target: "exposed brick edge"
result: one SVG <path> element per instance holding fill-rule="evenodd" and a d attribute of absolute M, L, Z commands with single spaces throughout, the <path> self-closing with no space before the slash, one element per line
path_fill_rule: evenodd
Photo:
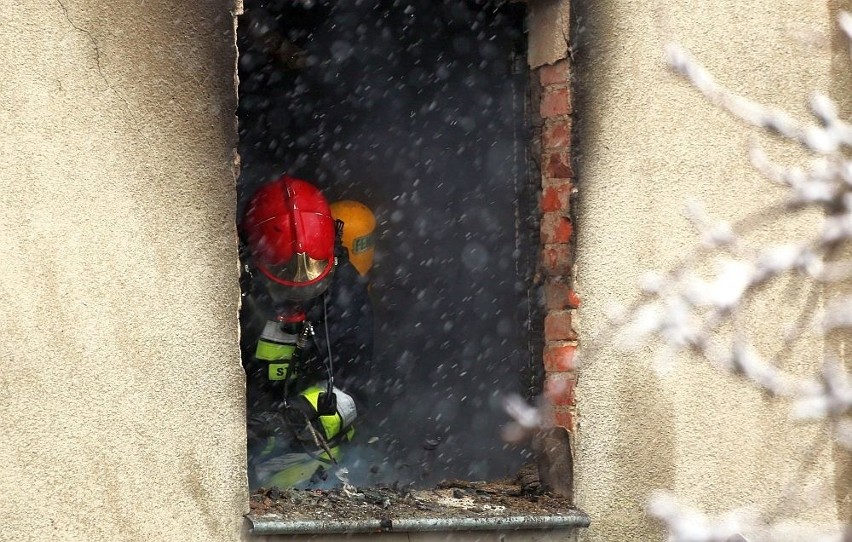
<path fill-rule="evenodd" d="M 572 165 L 572 117 L 573 109 L 570 60 L 564 59 L 552 64 L 534 70 L 532 83 L 538 87 L 533 94 L 538 100 L 538 116 L 532 149 L 539 155 L 541 168 L 541 193 L 539 204 L 541 215 L 541 253 L 539 274 L 544 296 L 544 341 L 543 362 L 545 374 L 544 393 L 552 408 L 554 423 L 572 431 L 576 430 L 576 405 L 574 390 L 577 381 L 574 358 L 578 343 L 576 324 L 580 300 L 573 288 L 574 239 L 573 208 L 575 198 L 574 173 Z"/>

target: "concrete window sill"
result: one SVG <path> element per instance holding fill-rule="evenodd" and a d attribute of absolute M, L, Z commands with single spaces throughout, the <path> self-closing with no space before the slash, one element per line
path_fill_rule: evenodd
<path fill-rule="evenodd" d="M 562 531 L 588 527 L 590 523 L 589 516 L 576 508 L 557 515 L 543 516 L 504 516 L 498 517 L 410 518 L 350 520 L 291 520 L 279 515 L 248 516 L 251 526 L 250 534 L 258 536 L 283 535 L 349 535 L 363 533 L 372 533 L 450 532 L 491 531 L 496 532 L 542 530 L 551 531 L 558 530 Z"/>
<path fill-rule="evenodd" d="M 270 490 L 252 495 L 251 513 L 246 516 L 251 525 L 250 532 L 253 536 L 324 535 L 347 535 L 387 533 L 401 533 L 496 532 L 505 533 L 559 531 L 563 540 L 568 531 L 589 527 L 589 517 L 582 511 L 572 506 L 568 499 L 548 494 L 530 494 L 517 491 L 519 486 L 497 482 L 464 482 L 458 481 L 433 489 L 400 492 L 385 488 L 364 489 L 354 493 L 337 490 Z"/>

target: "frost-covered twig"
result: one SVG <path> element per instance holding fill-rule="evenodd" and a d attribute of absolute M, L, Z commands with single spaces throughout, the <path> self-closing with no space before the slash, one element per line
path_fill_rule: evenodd
<path fill-rule="evenodd" d="M 807 525 L 799 525 L 786 521 L 782 518 L 776 521 L 762 517 L 755 509 L 740 509 L 727 512 L 717 517 L 712 517 L 682 503 L 670 492 L 657 492 L 650 499 L 647 507 L 648 513 L 664 525 L 668 533 L 668 542 L 786 542 L 790 540 L 807 540 L 811 542 L 847 542 L 843 532 L 835 526 L 826 526 L 819 528 Z"/>
<path fill-rule="evenodd" d="M 850 46 L 850 56 L 852 56 L 852 14 L 845 12 L 841 12 L 838 19 L 840 28 L 845 34 Z"/>
<path fill-rule="evenodd" d="M 648 505 L 649 514 L 661 521 L 666 527 L 669 534 L 668 541 L 673 542 L 730 542 L 736 540 L 746 540 L 742 533 L 753 522 L 739 514 L 732 513 L 714 520 L 699 511 L 686 506 L 679 502 L 672 494 L 665 492 L 660 492 L 651 496 Z"/>
<path fill-rule="evenodd" d="M 817 119 L 821 121 L 819 125 L 806 125 L 800 122 L 784 111 L 774 108 L 767 107 L 732 93 L 717 83 L 707 70 L 692 58 L 688 52 L 677 44 L 667 46 L 666 54 L 669 65 L 689 79 L 710 102 L 724 109 L 749 124 L 764 129 L 800 143 L 815 153 L 826 154 L 835 152 L 843 145 L 852 145 L 852 126 L 838 118 L 836 104 L 825 95 L 815 93 L 811 100 L 811 109 Z"/>
<path fill-rule="evenodd" d="M 786 217 L 806 207 L 816 207 L 822 212 L 809 214 L 816 219 L 811 237 L 797 242 L 787 241 L 766 246 L 751 246 L 733 224 L 712 219 L 696 202 L 689 205 L 687 215 L 700 233 L 700 243 L 687 263 L 666 274 L 649 274 L 640 283 L 644 298 L 626 313 L 622 326 L 621 343 L 628 346 L 637 346 L 654 337 L 659 338 L 672 350 L 693 350 L 720 368 L 740 375 L 772 395 L 795 399 L 799 405 L 833 405 L 808 412 L 835 418 L 849 415 L 849 407 L 838 392 L 843 386 L 814 384 L 826 381 L 826 374 L 834 375 L 832 382 L 850 378 L 839 365 L 826 365 L 821 376 L 809 379 L 787 374 L 775 364 L 779 358 L 762 356 L 741 329 L 731 337 L 732 323 L 740 321 L 753 297 L 767 285 L 785 279 L 811 283 L 843 280 L 852 276 L 852 261 L 833 261 L 840 248 L 852 244 L 852 161 L 845 154 L 852 149 L 852 125 L 839 118 L 837 106 L 824 94 L 814 94 L 809 105 L 816 121 L 810 124 L 799 121 L 783 111 L 766 107 L 730 92 L 722 86 L 682 48 L 673 44 L 667 51 L 669 62 L 673 69 L 684 75 L 711 101 L 747 123 L 768 130 L 803 147 L 816 156 L 806 167 L 783 167 L 773 162 L 760 147 L 753 145 L 750 153 L 752 165 L 766 178 L 787 188 Z M 852 310 L 847 302 L 829 306 L 822 330 L 827 332 L 839 327 L 852 328 Z M 852 17 L 844 13 L 839 23 L 848 35 L 852 28 Z M 696 269 L 709 262 L 716 269 L 709 278 Z M 796 341 L 801 332 L 785 333 L 784 344 Z"/>
<path fill-rule="evenodd" d="M 761 224 L 752 217 L 733 223 L 716 220 L 697 203 L 689 204 L 686 215 L 699 232 L 699 242 L 683 263 L 667 273 L 650 273 L 640 280 L 641 298 L 618 318 L 620 345 L 636 349 L 652 341 L 661 341 L 670 352 L 687 350 L 704 358 L 714 366 L 738 376 L 774 397 L 790 401 L 792 421 L 826 423 L 838 444 L 852 450 L 852 376 L 835 356 L 826 355 L 817 375 L 799 375 L 786 371 L 779 362 L 805 334 L 804 328 L 827 337 L 830 333 L 852 331 L 852 296 L 830 301 L 820 316 L 816 303 L 821 284 L 852 281 L 852 259 L 840 259 L 852 246 L 852 123 L 840 118 L 836 104 L 825 94 L 814 93 L 810 100 L 811 122 L 800 121 L 786 112 L 751 101 L 724 88 L 682 47 L 672 44 L 666 51 L 670 67 L 687 78 L 709 101 L 748 124 L 767 131 L 802 148 L 813 158 L 803 166 L 790 167 L 777 164 L 758 144 L 751 144 L 750 163 L 763 177 L 787 190 L 785 200 L 761 213 L 761 218 L 771 213 L 779 223 L 793 219 L 813 227 L 803 239 L 758 245 L 749 238 L 749 226 Z M 650 501 L 649 512 L 665 524 L 672 542 L 725 542 L 744 539 L 742 532 L 761 533 L 760 540 L 781 540 L 771 535 L 778 526 L 757 516 L 731 512 L 714 520 L 681 504 L 670 494 L 659 494 Z M 754 330 L 767 327 L 765 322 L 748 322 L 750 307 L 759 292 L 774 284 L 794 284 L 797 291 L 808 292 L 803 308 L 792 329 L 780 332 L 782 349 L 771 357 L 760 352 L 748 335 Z M 852 15 L 842 12 L 838 23 L 852 45 Z M 814 540 L 839 540 L 844 536 L 835 530 L 808 538 Z"/>
<path fill-rule="evenodd" d="M 540 431 L 546 426 L 547 418 L 543 408 L 539 408 L 529 405 L 519 394 L 512 394 L 502 398 L 502 404 L 504 411 L 508 414 L 512 421 L 503 428 L 502 435 L 504 441 L 516 443 L 530 439 L 535 434 Z"/>

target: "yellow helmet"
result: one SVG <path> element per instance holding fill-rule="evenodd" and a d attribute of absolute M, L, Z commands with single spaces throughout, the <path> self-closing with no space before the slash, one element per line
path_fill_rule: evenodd
<path fill-rule="evenodd" d="M 351 262 L 363 277 L 372 266 L 374 253 L 376 220 L 374 215 L 370 209 L 362 203 L 352 200 L 336 201 L 330 205 L 332 216 L 337 220 L 341 220 L 344 224 L 342 238 L 343 245 L 348 249 Z"/>

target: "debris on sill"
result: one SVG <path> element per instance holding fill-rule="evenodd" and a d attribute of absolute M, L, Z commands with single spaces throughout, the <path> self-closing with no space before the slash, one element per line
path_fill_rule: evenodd
<path fill-rule="evenodd" d="M 251 495 L 249 519 L 256 524 L 274 520 L 280 525 L 334 525 L 335 530 L 341 532 L 355 532 L 354 526 L 381 526 L 381 530 L 401 530 L 393 526 L 412 525 L 475 525 L 480 524 L 484 528 L 500 525 L 523 527 L 584 526 L 588 524 L 588 518 L 571 504 L 570 499 L 542 491 L 537 476 L 532 476 L 528 469 L 523 469 L 516 479 L 488 482 L 475 482 L 452 480 L 442 482 L 432 489 L 414 489 L 394 487 L 340 488 L 330 490 L 261 488 Z"/>

